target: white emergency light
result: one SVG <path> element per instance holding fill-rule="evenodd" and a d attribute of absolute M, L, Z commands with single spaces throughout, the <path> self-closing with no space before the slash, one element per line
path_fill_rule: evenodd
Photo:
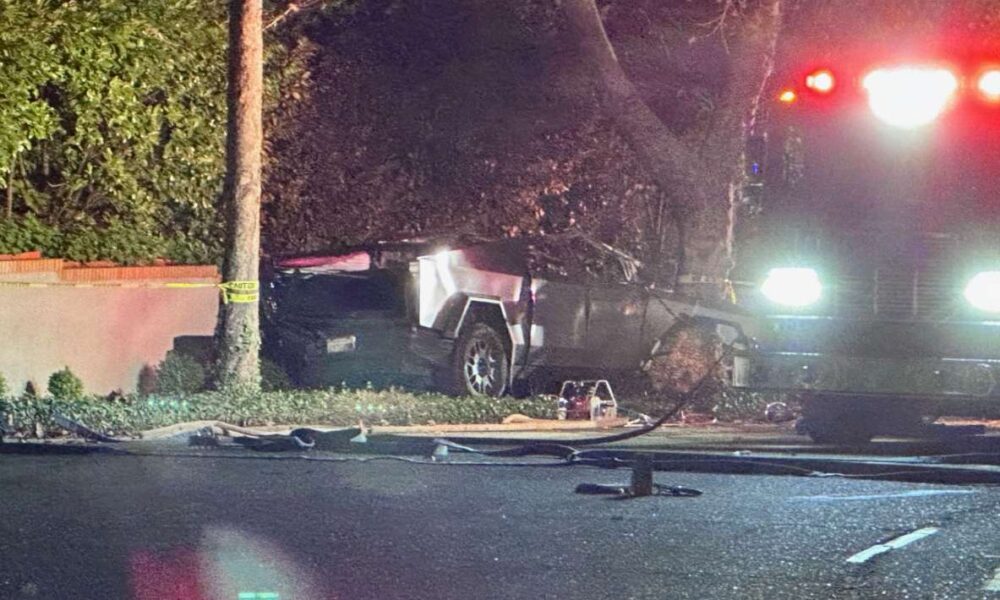
<path fill-rule="evenodd" d="M 864 79 L 862 84 L 868 94 L 869 105 L 874 115 L 887 124 L 904 129 L 911 129 L 931 123 L 946 109 L 958 86 L 957 78 L 949 70 L 938 68 L 908 67 L 898 67 L 873 70 Z"/>
<path fill-rule="evenodd" d="M 800 308 L 814 304 L 821 298 L 822 288 L 818 275 L 812 268 L 775 268 L 770 270 L 761 287 L 761 291 L 768 300 L 784 306 Z"/>
<path fill-rule="evenodd" d="M 965 289 L 964 295 L 968 302 L 977 309 L 989 312 L 1000 312 L 1000 271 L 985 271 L 977 274 L 970 280 Z"/>

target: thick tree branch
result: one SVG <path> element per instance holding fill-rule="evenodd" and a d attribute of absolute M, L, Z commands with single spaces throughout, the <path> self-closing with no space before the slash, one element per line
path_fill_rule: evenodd
<path fill-rule="evenodd" d="M 636 152 L 655 183 L 674 197 L 684 197 L 698 206 L 706 202 L 705 192 L 697 183 L 710 167 L 699 159 L 687 144 L 682 141 L 651 111 L 625 73 L 606 34 L 595 0 L 564 0 L 563 7 L 569 23 L 577 38 L 582 55 L 594 66 L 600 79 L 599 86 L 606 107 Z"/>
<path fill-rule="evenodd" d="M 270 19 L 264 26 L 264 31 L 268 31 L 277 26 L 283 21 L 299 12 L 306 11 L 322 7 L 330 2 L 330 0 L 291 0 L 282 11 Z"/>
<path fill-rule="evenodd" d="M 734 10 L 732 2 L 727 1 L 715 26 L 723 40 L 729 59 L 725 90 L 717 100 L 712 116 L 712 128 L 697 139 L 683 138 L 667 127 L 642 99 L 624 71 L 608 38 L 595 0 L 562 0 L 570 28 L 575 34 L 583 57 L 597 72 L 599 88 L 606 108 L 630 143 L 650 177 L 674 201 L 670 209 L 677 228 L 675 285 L 688 271 L 700 281 L 721 280 L 731 266 L 736 214 L 744 177 L 741 158 L 747 136 L 756 117 L 771 69 L 781 16 L 781 0 L 759 0 L 742 9 L 737 19 L 729 13 Z"/>

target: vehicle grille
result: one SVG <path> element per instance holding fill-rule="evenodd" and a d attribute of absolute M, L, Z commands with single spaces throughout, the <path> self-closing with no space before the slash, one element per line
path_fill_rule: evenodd
<path fill-rule="evenodd" d="M 839 280 L 833 291 L 833 310 L 836 315 L 846 317 L 866 317 L 893 320 L 945 321 L 958 318 L 965 306 L 955 262 L 956 239 L 941 237 L 921 240 L 915 260 L 907 261 L 897 259 L 862 276 L 846 277 Z"/>
<path fill-rule="evenodd" d="M 889 271 L 879 270 L 870 278 L 842 278 L 834 290 L 834 311 L 838 316 L 851 317 L 873 317 L 892 320 L 920 320 L 937 321 L 954 319 L 963 308 L 961 290 L 956 284 L 953 274 L 935 270 Z"/>

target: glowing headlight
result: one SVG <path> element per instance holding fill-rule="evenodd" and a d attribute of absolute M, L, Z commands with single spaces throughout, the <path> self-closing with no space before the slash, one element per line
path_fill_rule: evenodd
<path fill-rule="evenodd" d="M 990 312 L 1000 312 L 1000 271 L 985 271 L 977 274 L 970 280 L 965 289 L 964 295 L 968 302 L 977 309 Z"/>
<path fill-rule="evenodd" d="M 761 287 L 761 291 L 766 298 L 775 303 L 791 307 L 804 307 L 813 304 L 821 298 L 821 286 L 817 272 L 810 268 L 776 268 L 770 270 Z"/>

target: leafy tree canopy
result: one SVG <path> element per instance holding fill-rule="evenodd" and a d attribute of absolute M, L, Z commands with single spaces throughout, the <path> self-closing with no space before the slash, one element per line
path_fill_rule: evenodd
<path fill-rule="evenodd" d="M 128 263 L 143 262 L 161 255 L 184 262 L 215 260 L 221 238 L 215 205 L 222 186 L 225 119 L 225 3 L 194 0 L 93 0 L 85 2 L 53 0 L 0 0 L 0 81 L 0 171 L 13 217 L 0 224 L 0 253 L 42 248 L 47 254 L 82 260 L 109 258 Z"/>

